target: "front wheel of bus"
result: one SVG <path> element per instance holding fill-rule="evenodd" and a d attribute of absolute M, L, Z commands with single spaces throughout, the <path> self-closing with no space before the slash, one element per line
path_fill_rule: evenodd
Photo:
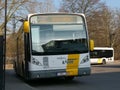
<path fill-rule="evenodd" d="M 17 73 L 16 64 L 14 61 L 13 67 L 16 74 Z"/>
<path fill-rule="evenodd" d="M 66 80 L 70 81 L 74 79 L 74 76 L 67 76 L 69 77 L 65 77 L 65 81 Z"/>
<path fill-rule="evenodd" d="M 103 66 L 104 65 L 106 64 L 106 60 L 104 59 L 102 62 Z"/>

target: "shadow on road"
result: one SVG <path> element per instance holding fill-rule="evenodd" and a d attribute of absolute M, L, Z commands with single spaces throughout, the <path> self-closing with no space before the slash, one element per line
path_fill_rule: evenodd
<path fill-rule="evenodd" d="M 61 85 L 74 85 L 81 84 L 81 85 L 85 83 L 83 82 L 81 82 L 76 79 L 78 78 L 76 78 L 73 80 L 69 81 L 62 78 L 49 78 L 47 79 L 42 79 L 34 80 L 27 82 L 29 85 L 34 87 L 39 86 L 48 86 Z"/>

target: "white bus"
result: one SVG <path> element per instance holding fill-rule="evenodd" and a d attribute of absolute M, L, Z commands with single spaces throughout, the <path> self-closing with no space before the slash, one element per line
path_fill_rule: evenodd
<path fill-rule="evenodd" d="M 112 62 L 114 62 L 114 49 L 111 47 L 95 47 L 93 51 L 91 51 L 90 56 L 91 64 L 104 64 Z"/>
<path fill-rule="evenodd" d="M 23 77 L 24 79 L 29 80 L 43 78 L 61 77 L 65 77 L 65 79 L 69 79 L 71 80 L 76 76 L 83 76 L 90 75 L 91 71 L 90 58 L 90 50 L 93 50 L 94 44 L 92 40 L 91 39 L 89 43 L 88 32 L 86 22 L 84 14 L 77 14 L 57 13 L 49 13 L 45 14 L 29 14 L 27 20 L 23 22 L 23 26 L 20 29 L 17 34 L 17 58 L 14 62 L 14 67 L 16 74 L 17 74 Z"/>

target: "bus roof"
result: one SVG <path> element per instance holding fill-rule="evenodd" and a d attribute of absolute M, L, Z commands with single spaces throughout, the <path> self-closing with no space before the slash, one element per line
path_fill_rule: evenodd
<path fill-rule="evenodd" d="M 84 17 L 85 19 L 85 14 L 81 13 L 72 13 L 60 12 L 52 12 L 50 13 L 36 13 L 28 14 L 27 18 L 28 16 L 28 18 L 32 16 L 33 15 L 80 15 Z"/>

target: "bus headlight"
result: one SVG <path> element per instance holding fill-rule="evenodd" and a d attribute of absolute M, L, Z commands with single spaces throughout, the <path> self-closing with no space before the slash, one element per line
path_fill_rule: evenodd
<path fill-rule="evenodd" d="M 85 63 L 89 61 L 88 55 L 86 56 L 82 59 L 81 64 Z"/>
<path fill-rule="evenodd" d="M 32 57 L 32 64 L 38 65 L 41 66 L 42 65 L 37 59 Z"/>

